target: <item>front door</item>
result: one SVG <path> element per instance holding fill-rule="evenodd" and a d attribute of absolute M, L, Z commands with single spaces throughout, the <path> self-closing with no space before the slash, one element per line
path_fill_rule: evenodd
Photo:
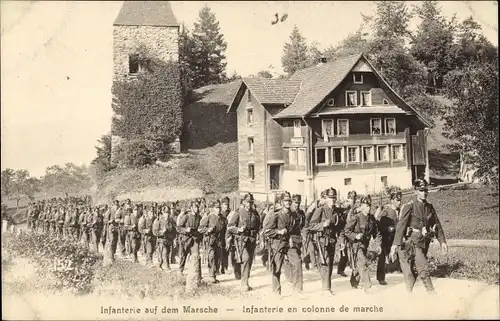
<path fill-rule="evenodd" d="M 270 190 L 275 190 L 280 189 L 281 166 L 282 165 L 269 165 L 269 182 Z"/>

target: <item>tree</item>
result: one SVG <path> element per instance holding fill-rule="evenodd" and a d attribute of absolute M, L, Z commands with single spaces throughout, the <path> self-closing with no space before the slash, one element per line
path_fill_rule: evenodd
<path fill-rule="evenodd" d="M 113 168 L 111 161 L 111 148 L 112 142 L 110 133 L 102 136 L 100 140 L 98 140 L 98 146 L 95 146 L 96 150 L 96 157 L 92 160 L 91 164 L 94 168 L 96 176 L 100 176 Z"/>
<path fill-rule="evenodd" d="M 308 49 L 307 45 L 306 40 L 300 33 L 296 25 L 294 28 L 290 36 L 290 43 L 285 43 L 283 53 L 281 60 L 284 70 L 289 76 L 298 70 L 307 67 L 308 63 Z"/>
<path fill-rule="evenodd" d="M 441 9 L 438 5 L 437 1 L 424 1 L 421 6 L 414 6 L 415 11 L 420 18 L 421 22 L 412 41 L 410 53 L 419 61 L 425 65 L 428 73 L 428 91 L 434 93 L 436 89 L 442 87 L 443 78 L 449 71 L 453 69 L 455 64 L 454 53 L 455 22 L 454 18 L 449 22 L 441 13 Z"/>
<path fill-rule="evenodd" d="M 223 34 L 220 33 L 220 27 L 215 15 L 208 6 L 204 6 L 199 13 L 198 21 L 194 23 L 194 29 L 192 35 L 193 47 L 194 45 L 193 55 L 194 61 L 192 66 L 193 78 L 192 80 L 193 88 L 198 88 L 206 85 L 222 83 L 226 77 L 225 72 L 227 63 L 226 62 L 225 50 L 227 49 L 227 43 L 225 42 Z"/>
<path fill-rule="evenodd" d="M 183 106 L 189 105 L 192 101 L 193 97 L 192 92 L 193 88 L 193 84 L 192 80 L 194 71 L 192 70 L 195 66 L 194 47 L 194 43 L 191 35 L 188 28 L 183 24 L 181 27 L 179 35 L 179 61 L 181 80 L 181 87 L 183 98 Z"/>
<path fill-rule="evenodd" d="M 28 170 L 16 170 L 12 178 L 12 193 L 16 199 L 16 207 L 19 208 L 19 202 L 23 196 L 27 196 L 30 200 L 34 200 L 34 194 L 39 191 L 39 182 L 36 178 L 30 177 Z"/>
<path fill-rule="evenodd" d="M 499 142 L 499 129 L 498 68 L 498 62 L 493 63 L 478 63 L 468 65 L 462 69 L 450 72 L 445 79 L 446 95 L 453 100 L 453 104 L 445 109 L 444 119 L 446 136 L 459 142 L 458 147 L 462 155 L 466 156 L 471 165 L 476 169 L 474 176 L 483 180 L 493 182 L 498 190 Z"/>
<path fill-rule="evenodd" d="M 319 43 L 315 42 L 314 42 L 308 46 L 308 61 L 307 66 L 313 66 L 319 63 L 319 59 L 324 57 L 324 53 L 319 49 Z"/>
<path fill-rule="evenodd" d="M 58 165 L 54 165 L 46 168 L 45 174 L 42 178 L 42 185 L 46 191 L 65 194 L 66 196 L 70 193 L 76 194 L 83 192 L 90 187 L 91 183 L 90 177 L 84 167 L 78 166 L 72 163 L 66 163 L 64 167 Z"/>
<path fill-rule="evenodd" d="M 366 39 L 367 34 L 362 32 L 361 28 L 354 33 L 351 33 L 336 46 L 327 48 L 324 53 L 325 57 L 329 60 L 335 60 L 343 58 L 343 57 L 367 52 L 369 47 L 369 42 L 367 38 Z"/>
<path fill-rule="evenodd" d="M 3 197 L 4 195 L 7 199 L 8 198 L 12 195 L 13 181 L 14 176 L 16 172 L 12 169 L 8 168 L 1 171 L 1 192 Z"/>
<path fill-rule="evenodd" d="M 271 74 L 272 73 L 266 70 L 262 70 L 264 71 L 260 71 L 257 73 L 257 77 L 262 78 L 266 78 L 270 79 L 273 78 L 273 75 Z"/>
<path fill-rule="evenodd" d="M 371 20 L 373 24 L 374 34 L 375 38 L 381 39 L 392 40 L 397 39 L 403 41 L 412 35 L 408 29 L 410 21 L 412 18 L 412 14 L 404 1 L 375 1 L 376 6 L 375 17 L 372 19 L 365 17 L 365 20 Z"/>
<path fill-rule="evenodd" d="M 151 156 L 157 160 L 163 160 L 171 153 L 170 144 L 181 134 L 183 122 L 179 67 L 177 63 L 171 61 L 165 62 L 151 56 L 145 48 L 141 47 L 138 51 L 139 61 L 147 67 L 146 72 L 140 73 L 134 80 L 118 80 L 113 83 L 113 93 L 114 97 L 113 106 L 114 113 L 122 117 L 112 119 L 117 135 L 127 140 L 149 140 L 151 144 L 156 146 Z M 136 146 L 132 144 L 127 146 Z"/>

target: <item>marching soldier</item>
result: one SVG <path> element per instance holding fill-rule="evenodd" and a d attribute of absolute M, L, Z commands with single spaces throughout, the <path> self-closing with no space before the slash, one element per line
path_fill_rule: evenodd
<path fill-rule="evenodd" d="M 352 287 L 357 288 L 361 278 L 363 279 L 364 289 L 367 293 L 371 287 L 371 282 L 369 274 L 369 267 L 370 259 L 368 253 L 369 244 L 372 237 L 374 238 L 376 243 L 378 252 L 377 254 L 380 255 L 381 251 L 380 245 L 381 237 L 377 227 L 377 222 L 373 215 L 370 213 L 371 205 L 371 198 L 368 194 L 368 196 L 361 198 L 359 207 L 357 213 L 348 218 L 344 232 L 346 238 L 351 242 L 350 247 L 351 253 L 351 264 L 353 265 L 353 269 L 350 281 Z"/>
<path fill-rule="evenodd" d="M 272 270 L 272 287 L 274 293 L 281 295 L 281 285 L 280 280 L 281 272 L 286 256 L 290 265 L 290 274 L 289 278 L 294 289 L 300 293 L 303 289 L 303 280 L 301 254 L 300 252 L 302 240 L 301 239 L 301 230 L 303 223 L 303 219 L 299 213 L 291 209 L 292 199 L 289 192 L 285 192 L 281 197 L 282 208 L 278 211 L 267 214 L 270 216 L 264 227 L 265 233 L 271 240 L 272 259 L 270 263 Z"/>
<path fill-rule="evenodd" d="M 181 254 L 179 266 L 179 272 L 182 274 L 184 270 L 187 258 L 190 253 L 195 253 L 199 252 L 200 247 L 202 239 L 202 235 L 198 231 L 201 219 L 198 202 L 194 201 L 191 201 L 190 212 L 184 215 L 180 218 L 177 230 L 180 235 L 179 241 L 179 246 L 181 249 Z"/>
<path fill-rule="evenodd" d="M 39 232 L 40 231 L 43 233 L 45 233 L 45 220 L 46 212 L 44 207 L 42 206 L 44 205 L 40 205 L 40 213 L 38 221 Z M 3 204 L 2 207 L 4 206 Z M 3 218 L 3 213 L 2 215 Z M 3 212 L 3 208 L 2 211 Z"/>
<path fill-rule="evenodd" d="M 233 268 L 235 279 L 240 280 L 241 278 L 241 265 L 236 263 L 235 246 L 235 235 L 230 233 L 229 230 L 229 223 L 234 215 L 241 209 L 243 208 L 243 199 L 240 199 L 240 207 L 231 211 L 228 215 L 227 217 L 228 223 L 228 228 L 226 232 L 226 250 L 228 251 L 229 255 L 229 261 L 230 261 Z"/>
<path fill-rule="evenodd" d="M 225 249 L 225 235 L 227 227 L 227 221 L 221 211 L 221 205 L 218 199 L 211 204 L 212 212 L 201 219 L 198 231 L 204 235 L 207 242 L 208 251 L 207 252 L 209 273 L 212 283 L 216 283 L 220 282 L 216 278 L 216 271 L 219 270 L 222 260 L 223 254 L 222 250 Z"/>
<path fill-rule="evenodd" d="M 59 204 L 58 208 L 55 215 L 56 217 L 55 222 L 56 220 L 56 235 L 59 237 L 63 237 L 63 231 L 65 219 L 65 210 L 63 204 Z"/>
<path fill-rule="evenodd" d="M 126 257 L 126 243 L 127 231 L 124 226 L 124 219 L 126 212 L 125 208 L 125 204 L 121 203 L 123 204 L 117 208 L 114 214 L 114 220 L 118 227 L 118 240 L 119 246 L 121 250 L 122 257 Z"/>
<path fill-rule="evenodd" d="M 226 240 L 224 240 L 224 245 L 225 245 L 222 249 L 222 258 L 220 274 L 225 274 L 225 270 L 226 272 L 228 268 L 229 256 L 229 252 L 226 245 Z M 224 217 L 226 221 L 226 230 L 227 232 L 227 228 L 228 216 L 231 211 L 229 206 L 230 200 L 228 197 L 224 197 L 221 202 L 221 213 Z"/>
<path fill-rule="evenodd" d="M 170 270 L 170 259 L 171 253 L 173 249 L 173 243 L 176 237 L 176 226 L 175 221 L 173 215 L 169 206 L 164 206 L 159 217 L 154 220 L 153 227 L 153 234 L 157 239 L 158 257 L 158 261 L 160 269 L 163 269 L 163 264 L 165 261 L 166 270 Z"/>
<path fill-rule="evenodd" d="M 314 211 L 310 221 L 309 232 L 313 234 L 313 243 L 315 248 L 316 258 L 322 280 L 322 290 L 326 293 L 324 294 L 334 295 L 334 293 L 331 289 L 331 276 L 333 269 L 333 261 L 335 253 L 336 237 L 336 231 L 335 227 L 338 223 L 338 215 L 339 209 L 335 208 L 337 194 L 335 188 L 331 188 L 324 192 L 326 195 L 325 204 Z"/>
<path fill-rule="evenodd" d="M 344 231 L 348 218 L 353 215 L 355 209 L 354 207 L 356 203 L 357 195 L 356 191 L 348 191 L 348 197 L 346 206 L 343 212 L 339 217 L 339 222 L 338 227 L 339 231 L 340 257 L 339 262 L 337 268 L 337 274 L 343 277 L 347 277 L 345 269 L 349 260 L 348 249 L 349 243 L 347 239 L 345 238 Z"/>
<path fill-rule="evenodd" d="M 91 223 L 90 236 L 93 252 L 94 250 L 97 254 L 99 251 L 99 245 L 102 234 L 103 226 L 103 216 L 99 207 L 94 207 L 94 209 L 91 218 Z"/>
<path fill-rule="evenodd" d="M 175 237 L 173 240 L 172 249 L 170 255 L 170 264 L 175 264 L 176 262 L 176 256 L 178 253 L 177 231 L 175 229 Z M 168 206 L 168 210 L 170 214 L 171 219 L 174 221 L 176 227 L 177 218 L 178 214 L 176 208 L 176 204 L 177 203 L 173 202 L 169 205 L 166 206 Z"/>
<path fill-rule="evenodd" d="M 382 252 L 378 258 L 377 267 L 377 279 L 380 285 L 387 285 L 385 279 L 386 271 L 386 263 L 389 263 L 390 259 L 390 251 L 394 238 L 395 231 L 398 218 L 399 209 L 401 204 L 402 193 L 395 191 L 390 193 L 390 204 L 382 209 L 380 209 L 380 215 L 375 216 L 378 221 L 378 225 L 382 238 Z"/>
<path fill-rule="evenodd" d="M 414 187 L 416 191 L 416 200 L 412 200 L 402 206 L 399 220 L 396 226 L 396 230 L 393 244 L 391 250 L 391 256 L 394 260 L 396 252 L 399 257 L 400 264 L 405 278 L 406 285 L 408 292 L 412 292 L 417 277 L 420 277 L 425 287 L 428 292 L 434 294 L 435 290 L 429 274 L 429 264 L 427 260 L 427 253 L 431 240 L 436 236 L 440 244 L 442 251 L 446 254 L 448 250 L 444 233 L 438 217 L 432 204 L 427 202 L 428 190 L 428 184 L 426 180 L 422 179 L 417 179 L 414 183 Z"/>
<path fill-rule="evenodd" d="M 252 209 L 254 202 L 253 194 L 247 193 L 243 199 L 243 207 L 231 217 L 228 226 L 228 232 L 235 236 L 235 270 L 240 269 L 241 265 L 241 279 L 242 291 L 246 292 L 251 290 L 248 281 L 254 257 L 257 236 L 260 226 L 260 221 L 258 213 Z"/>
<path fill-rule="evenodd" d="M 91 214 L 89 209 L 85 207 L 82 214 L 79 218 L 79 223 L 81 230 L 81 237 L 80 242 L 87 247 L 89 246 L 90 240 L 91 219 Z"/>
<path fill-rule="evenodd" d="M 70 234 L 71 238 L 75 241 L 79 239 L 79 214 L 79 210 L 78 208 L 74 208 L 70 213 L 70 219 L 69 224 Z"/>
<path fill-rule="evenodd" d="M 109 237 L 109 228 L 111 220 L 112 220 L 111 211 L 107 204 L 105 204 L 103 210 L 103 234 L 101 237 L 101 242 L 104 250 Z"/>
<path fill-rule="evenodd" d="M 66 210 L 64 222 L 63 227 L 63 233 L 65 237 L 69 237 L 71 236 L 70 225 L 72 213 L 74 209 L 72 204 L 68 206 Z"/>
<path fill-rule="evenodd" d="M 143 237 L 143 240 L 145 244 L 146 250 L 146 264 L 153 264 L 153 253 L 155 252 L 156 244 L 156 238 L 153 234 L 153 230 L 152 230 L 155 217 L 153 210 L 155 208 L 151 207 L 139 220 L 139 230 Z"/>
<path fill-rule="evenodd" d="M 125 216 L 124 227 L 127 232 L 127 237 L 126 241 L 128 245 L 129 253 L 133 258 L 134 263 L 138 263 L 138 256 L 137 254 L 140 247 L 141 235 L 139 231 L 140 209 L 140 205 L 136 203 L 134 209 Z"/>
<path fill-rule="evenodd" d="M 268 238 L 265 234 L 264 226 L 266 225 L 267 221 L 272 215 L 275 208 L 271 202 L 268 202 L 261 213 L 260 217 L 261 223 L 261 230 L 259 234 L 260 240 L 260 247 L 262 251 L 261 260 L 262 264 L 270 271 L 269 258 L 271 252 L 269 248 L 269 242 Z"/>
<path fill-rule="evenodd" d="M 313 238 L 313 233 L 309 231 L 310 221 L 316 209 L 324 205 L 325 199 L 326 191 L 321 191 L 320 197 L 317 201 L 312 203 L 306 210 L 305 215 L 305 222 L 304 227 L 302 232 L 303 240 L 303 249 L 302 251 L 304 256 L 303 258 L 304 264 L 306 269 L 309 270 L 311 262 L 316 267 L 316 259 L 314 246 L 312 238 Z"/>

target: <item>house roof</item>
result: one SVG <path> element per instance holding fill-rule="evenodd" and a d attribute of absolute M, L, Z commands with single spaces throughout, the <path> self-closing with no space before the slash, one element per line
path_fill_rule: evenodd
<path fill-rule="evenodd" d="M 292 104 L 299 90 L 301 81 L 297 80 L 275 79 L 251 78 L 244 78 L 243 81 L 249 89 L 256 97 L 260 103 L 267 104 Z"/>
<path fill-rule="evenodd" d="M 349 73 L 361 57 L 361 53 L 356 55 L 348 56 L 342 59 L 306 68 L 297 72 L 290 77 L 291 81 L 301 80 L 301 84 L 300 89 L 292 105 L 286 108 L 274 117 L 277 118 L 300 117 L 307 115 L 313 109 L 334 89 L 340 84 Z"/>
<path fill-rule="evenodd" d="M 178 27 L 179 25 L 171 8 L 169 1 L 124 1 L 121 9 L 117 17 L 114 22 L 114 25 L 137 26 L 161 26 L 165 27 L 170 26 Z"/>
<path fill-rule="evenodd" d="M 317 65 L 297 71 L 289 79 L 275 79 L 247 78 L 243 79 L 239 89 L 229 107 L 228 112 L 236 108 L 243 96 L 244 90 L 247 86 L 261 104 L 290 104 L 272 118 L 281 119 L 309 116 L 315 109 L 349 74 L 361 59 L 366 62 L 383 86 L 387 88 L 400 103 L 399 107 L 391 106 L 381 106 L 345 108 L 332 108 L 334 114 L 381 113 L 404 113 L 417 116 L 426 126 L 430 126 L 429 122 L 413 108 L 406 103 L 390 86 L 381 76 L 363 54 L 355 54 L 327 63 Z M 319 114 L 325 113 L 324 108 Z"/>

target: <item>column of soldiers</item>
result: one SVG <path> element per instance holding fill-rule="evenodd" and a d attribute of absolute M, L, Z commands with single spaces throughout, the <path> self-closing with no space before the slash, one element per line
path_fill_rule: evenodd
<path fill-rule="evenodd" d="M 303 289 L 303 262 L 306 269 L 315 268 L 320 275 L 324 294 L 333 295 L 332 282 L 333 265 L 337 256 L 337 275 L 347 277 L 345 270 L 348 265 L 351 270 L 350 283 L 353 288 L 358 288 L 361 282 L 366 293 L 370 293 L 372 288 L 369 266 L 373 263 L 377 265 L 376 279 L 380 285 L 386 285 L 386 268 L 390 266 L 403 271 L 408 291 L 412 291 L 418 276 L 428 291 L 435 293 L 429 274 L 427 254 L 430 243 L 435 236 L 446 253 L 447 249 L 444 233 L 434 208 L 427 200 L 427 182 L 420 179 L 414 182 L 416 198 L 401 206 L 402 193 L 398 190 L 391 191 L 388 204 L 376 208 L 372 215 L 372 200 L 369 194 L 359 198 L 355 191 L 348 192 L 347 202 L 341 203 L 337 200 L 337 192 L 333 187 L 323 191 L 320 198 L 311 204 L 303 211 L 300 207 L 302 200 L 300 195 L 291 195 L 288 191 L 276 196 L 274 202 L 265 204 L 261 212 L 257 211 L 253 195 L 249 193 L 242 198 L 239 208 L 231 210 L 228 197 L 208 203 L 203 199 L 191 200 L 182 208 L 178 202 L 145 205 L 140 203 L 133 205 L 129 199 L 123 202 L 116 201 L 109 207 L 105 205 L 92 207 L 88 199 L 56 199 L 29 204 L 28 225 L 33 230 L 78 240 L 95 251 L 108 248 L 113 262 L 118 248 L 122 256 L 130 256 L 134 262 L 138 262 L 138 253 L 142 252 L 148 265 L 152 265 L 155 252 L 160 269 L 170 270 L 177 255 L 179 260 L 179 272 L 183 273 L 187 259 L 193 253 L 203 252 L 203 263 L 208 266 L 210 282 L 218 284 L 217 275 L 226 274 L 231 263 L 235 279 L 241 280 L 241 290 L 246 292 L 252 289 L 249 284 L 250 274 L 255 257 L 260 250 L 262 264 L 271 272 L 272 289 L 275 294 L 281 295 L 281 277 L 283 273 L 299 295 Z"/>

